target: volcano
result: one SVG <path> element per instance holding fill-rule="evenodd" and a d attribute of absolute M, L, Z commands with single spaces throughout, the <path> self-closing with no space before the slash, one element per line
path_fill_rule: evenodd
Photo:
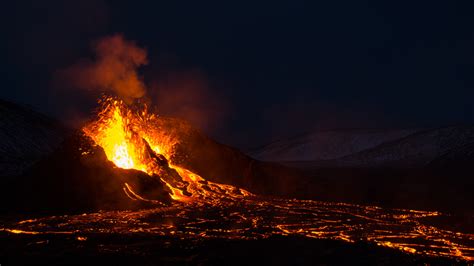
<path fill-rule="evenodd" d="M 42 158 L 31 167 L 27 168 L 22 175 L 11 175 L 3 180 L 4 186 L 12 188 L 9 192 L 4 194 L 5 199 L 21 197 L 25 194 L 36 199 L 32 202 L 16 200 L 5 211 L 32 210 L 42 211 L 42 206 L 48 206 L 48 210 L 93 210 L 139 206 L 158 202 L 153 199 L 145 199 L 134 192 L 132 187 L 141 191 L 154 187 L 162 192 L 155 195 L 160 200 L 166 202 L 172 198 L 176 200 L 190 200 L 193 196 L 211 198 L 226 190 L 226 196 L 248 194 L 245 190 L 239 191 L 238 186 L 262 194 L 283 194 L 289 191 L 287 184 L 299 173 L 290 168 L 276 164 L 256 161 L 235 149 L 215 142 L 204 135 L 183 120 L 158 116 L 148 112 L 145 106 L 133 108 L 114 98 L 108 97 L 101 101 L 102 110 L 97 114 L 97 119 L 78 131 L 69 130 L 67 135 L 60 135 L 64 140 L 55 150 L 44 154 Z M 58 195 L 62 200 L 58 201 L 49 194 Z M 229 184 L 236 187 L 231 187 L 222 184 Z M 207 181 L 200 176 L 207 176 Z M 213 190 L 220 191 L 216 195 Z"/>
<path fill-rule="evenodd" d="M 175 264 L 188 259 L 190 263 L 222 262 L 223 257 L 210 255 L 220 246 L 229 245 L 240 252 L 250 252 L 247 247 L 261 243 L 267 245 L 260 251 L 264 254 L 284 246 L 288 246 L 281 259 L 286 260 L 293 254 L 311 261 L 317 259 L 335 261 L 342 253 L 358 260 L 378 264 L 392 256 L 397 263 L 443 262 L 472 260 L 474 255 L 471 216 L 455 215 L 434 210 L 393 209 L 361 204 L 295 199 L 290 197 L 303 188 L 309 177 L 299 170 L 277 164 L 257 161 L 230 147 L 214 142 L 182 120 L 159 116 L 144 105 L 128 105 L 113 96 L 101 99 L 101 106 L 94 119 L 82 128 L 71 133 L 58 147 L 20 175 L 8 177 L 3 183 L 9 192 L 2 194 L 3 202 L 9 202 L 3 212 L 2 228 L 4 257 L 22 261 L 20 253 L 27 252 L 26 263 L 37 258 L 36 254 L 43 254 L 41 258 L 54 264 L 52 253 L 66 251 L 69 257 L 91 256 L 100 261 L 113 254 L 124 254 L 125 258 L 145 264 L 166 261 L 166 254 L 173 254 Z M 311 255 L 301 253 L 311 247 L 317 248 L 317 252 Z M 467 151 L 462 149 L 446 157 L 445 161 Z M 359 251 L 355 254 L 347 251 L 347 247 Z M 225 248 L 221 253 L 232 257 Z M 305 244 L 298 250 L 287 245 L 301 246 Z M 7 245 L 12 241 L 18 243 L 13 246 Z M 179 252 L 183 248 L 191 251 Z"/>

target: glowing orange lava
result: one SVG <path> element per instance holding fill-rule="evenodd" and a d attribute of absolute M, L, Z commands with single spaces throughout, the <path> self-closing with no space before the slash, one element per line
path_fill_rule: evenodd
<path fill-rule="evenodd" d="M 196 173 L 182 167 L 170 163 L 174 147 L 179 141 L 171 138 L 160 129 L 154 127 L 157 116 L 149 111 L 144 105 L 134 110 L 119 100 L 108 97 L 101 101 L 102 108 L 98 116 L 98 120 L 86 126 L 83 130 L 86 135 L 93 139 L 96 144 L 103 148 L 108 159 L 114 163 L 117 167 L 142 171 L 150 175 L 157 175 L 171 191 L 170 195 L 172 199 L 184 202 L 197 200 L 201 201 L 212 202 L 224 197 L 241 198 L 252 194 L 248 192 L 229 185 L 220 184 L 207 181 Z M 168 167 L 175 170 L 182 180 L 168 180 L 160 176 L 160 166 L 150 157 L 150 150 L 165 157 L 168 163 Z M 133 192 L 129 186 L 125 191 Z"/>

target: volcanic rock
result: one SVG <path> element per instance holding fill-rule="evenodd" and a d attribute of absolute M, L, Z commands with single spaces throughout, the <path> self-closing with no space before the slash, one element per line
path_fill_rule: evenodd
<path fill-rule="evenodd" d="M 58 149 L 31 168 L 23 175 L 7 180 L 6 184 L 9 190 L 4 196 L 12 203 L 7 211 L 30 211 L 50 213 L 59 211 L 66 212 L 91 211 L 109 209 L 134 209 L 159 204 L 166 204 L 170 202 L 169 191 L 157 176 L 150 176 L 140 171 L 117 168 L 112 162 L 108 161 L 103 150 L 94 144 L 92 140 L 78 132 L 61 144 Z M 151 201 L 145 201 L 127 195 L 125 190 L 129 191 L 126 185 L 139 195 Z M 178 174 L 172 170 L 168 168 L 171 174 Z"/>

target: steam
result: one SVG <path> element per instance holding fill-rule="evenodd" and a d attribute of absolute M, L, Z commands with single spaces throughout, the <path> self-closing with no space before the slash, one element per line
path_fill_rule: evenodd
<path fill-rule="evenodd" d="M 147 53 L 145 49 L 139 47 L 132 41 L 128 41 L 120 34 L 114 35 L 102 38 L 93 45 L 93 50 L 95 54 L 94 60 L 84 59 L 69 67 L 63 70 L 59 71 L 59 78 L 68 85 L 78 89 L 106 92 L 113 92 L 127 102 L 131 102 L 134 99 L 143 97 L 146 93 L 146 87 L 141 76 L 136 72 L 139 67 L 147 64 Z"/>

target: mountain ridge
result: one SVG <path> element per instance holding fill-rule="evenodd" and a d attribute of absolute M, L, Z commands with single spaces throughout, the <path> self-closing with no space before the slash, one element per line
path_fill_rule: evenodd
<path fill-rule="evenodd" d="M 0 143 L 0 176 L 7 176 L 18 175 L 43 157 L 53 152 L 72 130 L 58 121 L 40 113 L 26 106 L 24 106 L 0 99 L 0 138 L 2 141 Z"/>

